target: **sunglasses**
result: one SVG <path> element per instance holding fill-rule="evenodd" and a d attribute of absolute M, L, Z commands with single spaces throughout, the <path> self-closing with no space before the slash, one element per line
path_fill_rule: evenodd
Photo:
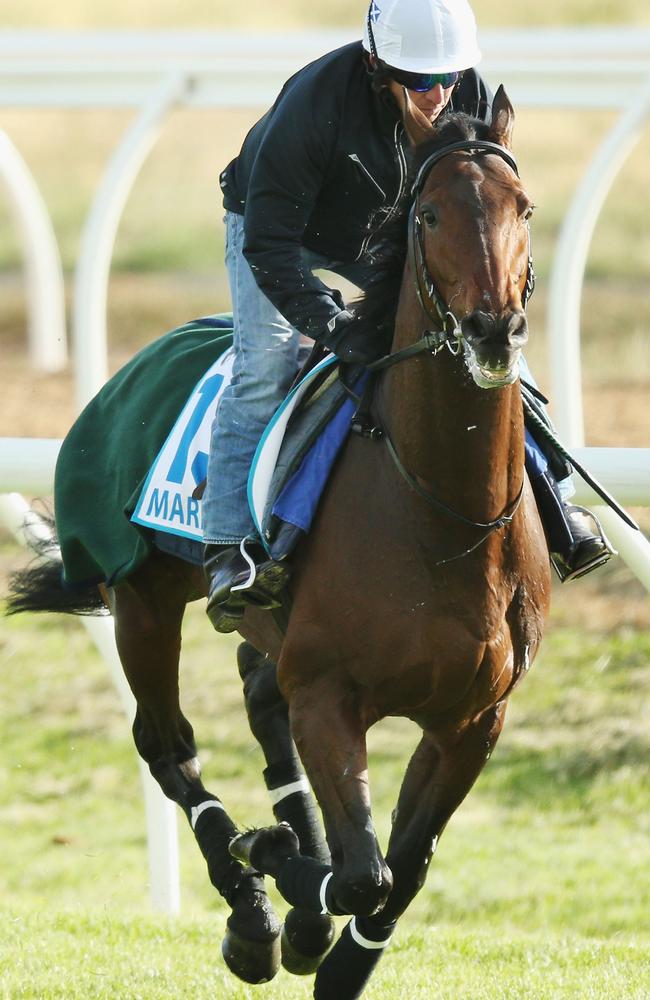
<path fill-rule="evenodd" d="M 462 73 L 454 71 L 445 73 L 419 73 L 404 71 L 386 65 L 387 71 L 393 80 L 413 91 L 422 93 L 432 89 L 439 84 L 446 90 L 455 85 L 461 77 Z"/>

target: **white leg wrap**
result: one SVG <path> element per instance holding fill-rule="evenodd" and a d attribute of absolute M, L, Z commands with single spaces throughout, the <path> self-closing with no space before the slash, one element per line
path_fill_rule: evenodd
<path fill-rule="evenodd" d="M 269 790 L 269 794 L 272 805 L 276 805 L 285 798 L 297 792 L 308 794 L 311 790 L 307 777 L 303 776 L 298 780 L 275 789 Z"/>
<path fill-rule="evenodd" d="M 321 914 L 328 914 L 329 912 L 326 902 L 326 894 L 327 886 L 329 882 L 333 876 L 333 872 L 329 872 L 324 878 L 320 888 L 320 892 L 319 896 L 322 909 L 321 910 Z"/>
<path fill-rule="evenodd" d="M 190 820 L 193 831 L 195 830 L 198 819 L 202 813 L 208 809 L 213 808 L 224 810 L 224 806 L 221 802 L 213 800 L 206 800 L 198 806 L 192 807 Z"/>
<path fill-rule="evenodd" d="M 389 944 L 392 935 L 383 941 L 373 941 L 363 936 L 358 930 L 356 924 L 356 917 L 353 917 L 349 925 L 351 935 L 355 943 L 368 950 L 380 950 L 384 948 Z"/>

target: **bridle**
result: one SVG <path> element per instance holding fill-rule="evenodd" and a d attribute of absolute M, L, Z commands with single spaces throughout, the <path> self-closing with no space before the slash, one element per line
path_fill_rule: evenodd
<path fill-rule="evenodd" d="M 438 150 L 426 159 L 420 168 L 412 187 L 413 204 L 409 216 L 409 254 L 416 281 L 416 290 L 420 304 L 427 317 L 434 322 L 439 321 L 446 336 L 447 345 L 453 353 L 459 353 L 461 346 L 460 324 L 438 291 L 427 267 L 424 249 L 424 237 L 421 217 L 417 210 L 417 201 L 429 173 L 433 166 L 443 158 L 455 151 L 492 153 L 500 156 L 519 177 L 516 160 L 506 148 L 496 143 L 484 140 L 469 139 L 453 143 Z M 530 230 L 528 226 L 528 259 L 526 280 L 522 296 L 522 305 L 524 309 L 534 289 L 535 277 L 530 246 Z M 455 351 L 451 346 L 452 337 L 456 339 L 457 347 Z M 435 312 L 431 309 L 432 304 Z"/>
<path fill-rule="evenodd" d="M 408 226 L 408 255 L 415 278 L 416 293 L 423 312 L 434 325 L 440 324 L 440 329 L 426 330 L 420 340 L 406 348 L 383 357 L 368 366 L 369 371 L 379 371 L 423 352 L 435 355 L 445 346 L 454 355 L 459 354 L 462 346 L 462 333 L 460 323 L 437 289 L 426 262 L 422 219 L 418 211 L 418 200 L 429 173 L 435 164 L 448 155 L 457 151 L 493 153 L 500 156 L 519 177 L 517 164 L 513 155 L 503 146 L 486 140 L 466 139 L 445 146 L 431 154 L 421 165 L 411 188 L 413 203 L 409 213 Z M 526 280 L 522 296 L 522 305 L 524 310 L 535 288 L 535 276 L 528 228 L 528 256 Z"/>
<path fill-rule="evenodd" d="M 416 343 L 386 356 L 367 366 L 369 372 L 378 372 L 422 353 L 436 356 L 445 346 L 455 357 L 462 349 L 463 337 L 460 323 L 437 289 L 426 264 L 422 219 L 418 211 L 418 200 L 432 167 L 443 158 L 456 151 L 498 154 L 518 176 L 517 162 L 508 149 L 488 140 L 466 139 L 445 146 L 431 154 L 421 165 L 411 189 L 413 201 L 408 220 L 408 254 L 414 276 L 417 297 L 424 314 L 434 325 L 434 329 L 426 330 Z M 432 506 L 454 519 L 466 525 L 483 531 L 481 538 L 467 549 L 451 557 L 438 561 L 435 565 L 442 565 L 464 557 L 479 547 L 492 532 L 511 524 L 523 497 L 524 478 L 516 496 L 498 517 L 491 521 L 479 522 L 467 518 L 438 499 L 421 485 L 402 463 L 385 427 L 375 427 L 369 435 L 384 440 L 396 469 L 412 490 Z M 535 287 L 535 277 L 531 252 L 529 230 L 529 245 L 526 281 L 522 297 L 524 309 Z"/>

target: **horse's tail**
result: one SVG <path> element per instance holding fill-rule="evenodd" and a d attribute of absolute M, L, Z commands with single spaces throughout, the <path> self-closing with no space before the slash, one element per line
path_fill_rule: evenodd
<path fill-rule="evenodd" d="M 9 575 L 9 591 L 5 607 L 5 615 L 11 615 L 26 612 L 51 612 L 81 615 L 97 615 L 107 610 L 99 590 L 95 583 L 72 588 L 63 583 L 63 566 L 58 547 L 53 518 L 39 514 L 39 519 L 48 530 L 46 535 L 30 538 L 30 545 L 36 556 L 36 561 L 24 569 Z"/>

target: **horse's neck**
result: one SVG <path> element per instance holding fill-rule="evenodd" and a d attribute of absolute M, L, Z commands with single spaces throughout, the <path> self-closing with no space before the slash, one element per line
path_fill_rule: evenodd
<path fill-rule="evenodd" d="M 384 419 L 400 459 L 407 470 L 445 503 L 462 511 L 466 516 L 479 521 L 487 521 L 500 516 L 516 496 L 522 481 L 524 457 L 523 414 L 518 384 L 497 389 L 481 390 L 470 380 L 461 357 L 454 357 L 445 349 L 435 357 L 425 354 L 398 364 L 388 371 L 382 390 L 382 407 Z M 405 346 L 416 339 L 399 325 L 394 349 Z"/>

